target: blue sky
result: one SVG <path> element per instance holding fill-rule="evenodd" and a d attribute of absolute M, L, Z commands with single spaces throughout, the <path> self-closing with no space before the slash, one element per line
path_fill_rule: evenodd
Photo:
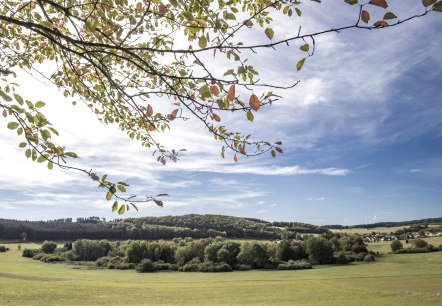
<path fill-rule="evenodd" d="M 160 165 L 152 159 L 151 154 L 115 128 L 100 125 L 82 105 L 73 106 L 55 89 L 27 77 L 22 87 L 32 100 L 46 100 L 48 118 L 61 131 L 59 141 L 77 152 L 81 158 L 74 163 L 128 181 L 134 194 L 170 193 L 163 208 L 151 204 L 141 205 L 139 212 L 130 211 L 126 216 L 133 217 L 194 213 L 215 213 L 273 220 L 298 221 L 319 224 L 353 224 L 380 221 L 393 221 L 442 216 L 442 60 L 440 53 L 442 43 L 440 13 L 433 13 L 428 16 L 396 27 L 379 31 L 352 31 L 328 34 L 317 38 L 316 56 L 307 60 L 301 73 L 296 73 L 295 66 L 300 54 L 295 52 L 298 46 L 280 47 L 275 51 L 264 50 L 249 61 L 260 67 L 262 79 L 288 85 L 300 78 L 301 84 L 291 90 L 280 92 L 285 98 L 268 109 L 257 111 L 253 124 L 235 116 L 223 118 L 223 122 L 240 130 L 253 132 L 255 139 L 283 140 L 284 154 L 275 159 L 268 155 L 255 158 L 242 158 L 235 164 L 229 154 L 224 161 L 219 154 L 221 146 L 194 120 L 179 122 L 167 134 L 160 136 L 163 143 L 177 149 L 184 148 L 188 150 L 177 164 Z M 22 141 L 4 127 L 0 132 L 1 157 L 0 162 L 0 218 L 41 220 L 65 217 L 96 216 L 115 218 L 101 190 L 94 187 L 88 178 L 73 172 L 56 170 L 49 171 L 43 166 L 28 161 L 17 145 Z M 355 15 L 354 9 L 345 5 L 337 6 L 325 2 L 318 6 L 305 6 L 303 17 L 305 31 L 329 28 L 333 26 L 351 23 Z M 283 20 L 275 25 L 275 37 L 289 37 L 297 27 Z M 408 1 L 409 7 L 401 8 L 403 16 L 422 9 L 419 1 Z M 251 39 L 249 32 L 239 37 L 244 40 Z M 1 118 L 0 125 L 6 127 L 7 121 Z"/>

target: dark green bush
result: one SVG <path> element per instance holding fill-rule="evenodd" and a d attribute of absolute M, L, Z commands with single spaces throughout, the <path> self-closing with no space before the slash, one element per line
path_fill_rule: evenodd
<path fill-rule="evenodd" d="M 155 267 L 156 272 L 157 271 L 166 270 L 170 270 L 171 268 L 171 264 L 169 263 L 160 262 L 156 262 L 154 263 Z"/>
<path fill-rule="evenodd" d="M 41 251 L 40 249 L 24 249 L 22 253 L 22 257 L 32 258 L 36 255 L 42 252 Z"/>
<path fill-rule="evenodd" d="M 370 262 L 374 261 L 374 257 L 370 254 L 367 254 L 364 258 L 365 263 L 366 262 Z"/>
<path fill-rule="evenodd" d="M 5 246 L 0 246 L 0 252 L 6 252 L 10 250 L 10 249 Z"/>
<path fill-rule="evenodd" d="M 313 267 L 312 266 L 310 262 L 306 260 L 290 260 L 286 263 L 282 263 L 277 266 L 277 269 L 280 270 L 293 270 L 310 269 Z"/>
<path fill-rule="evenodd" d="M 41 249 L 43 253 L 51 254 L 54 253 L 57 246 L 57 244 L 55 242 L 51 241 L 44 241 L 44 243 L 42 245 Z"/>
<path fill-rule="evenodd" d="M 138 272 L 142 273 L 151 272 L 155 272 L 155 266 L 153 262 L 149 259 L 142 259 L 140 263 L 136 266 L 135 270 Z"/>
<path fill-rule="evenodd" d="M 399 240 L 394 240 L 396 241 L 393 241 L 390 245 L 392 251 L 394 252 L 398 250 L 403 249 L 403 245 L 402 244 Z"/>

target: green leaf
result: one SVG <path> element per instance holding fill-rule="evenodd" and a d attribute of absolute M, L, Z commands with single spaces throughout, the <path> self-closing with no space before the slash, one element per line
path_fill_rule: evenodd
<path fill-rule="evenodd" d="M 12 130 L 15 130 L 19 125 L 19 123 L 15 122 L 12 122 L 8 123 L 7 127 Z"/>
<path fill-rule="evenodd" d="M 27 145 L 27 143 L 23 142 L 19 144 L 20 149 L 21 148 L 25 148 Z"/>
<path fill-rule="evenodd" d="M 394 13 L 390 12 L 388 12 L 384 15 L 383 19 L 386 20 L 392 19 L 396 19 L 397 17 Z"/>
<path fill-rule="evenodd" d="M 301 17 L 302 13 L 300 9 L 299 8 L 295 8 L 295 10 L 298 16 Z"/>
<path fill-rule="evenodd" d="M 50 171 L 51 170 L 53 169 L 53 162 L 48 162 L 47 167 Z"/>
<path fill-rule="evenodd" d="M 41 155 L 41 156 L 38 157 L 37 162 L 37 163 L 41 163 L 47 160 L 46 159 L 45 157 Z"/>
<path fill-rule="evenodd" d="M 31 150 L 29 149 L 28 148 L 25 152 L 25 156 L 28 158 L 32 157 L 31 156 Z"/>
<path fill-rule="evenodd" d="M 272 157 L 276 157 L 276 153 L 273 149 L 271 152 Z"/>
<path fill-rule="evenodd" d="M 199 39 L 199 47 L 203 49 L 207 47 L 207 41 L 205 36 L 203 34 Z"/>
<path fill-rule="evenodd" d="M 158 197 L 169 196 L 169 194 L 159 194 L 155 197 Z"/>
<path fill-rule="evenodd" d="M 271 41 L 274 35 L 274 33 L 273 29 L 269 28 L 268 27 L 265 31 L 266 36 L 267 36 Z"/>
<path fill-rule="evenodd" d="M 441 12 L 442 12 L 442 1 L 438 1 L 440 2 L 435 3 L 432 10 L 434 11 Z"/>
<path fill-rule="evenodd" d="M 247 118 L 248 120 L 253 122 L 254 118 L 254 116 L 249 110 L 247 113 Z"/>
<path fill-rule="evenodd" d="M 66 152 L 65 155 L 66 155 L 73 158 L 78 158 L 77 154 L 74 152 Z"/>
<path fill-rule="evenodd" d="M 345 2 L 351 5 L 354 5 L 358 3 L 358 0 L 345 0 Z"/>
<path fill-rule="evenodd" d="M 106 198 L 109 202 L 111 200 L 114 194 L 112 191 L 108 191 L 106 195 Z"/>
<path fill-rule="evenodd" d="M 309 44 L 305 44 L 301 46 L 300 49 L 300 50 L 304 52 L 308 52 L 309 50 Z"/>
<path fill-rule="evenodd" d="M 304 64 L 306 58 L 304 58 L 299 61 L 298 62 L 296 66 L 298 72 L 299 71 L 302 69 L 302 68 Z"/>
<path fill-rule="evenodd" d="M 163 207 L 163 202 L 160 200 L 154 200 L 155 204 L 158 206 Z"/>
<path fill-rule="evenodd" d="M 41 101 L 38 101 L 35 105 L 36 108 L 41 108 L 45 106 L 45 103 Z"/>
<path fill-rule="evenodd" d="M 112 212 L 116 211 L 118 208 L 118 203 L 119 202 L 115 201 L 112 207 Z"/>
<path fill-rule="evenodd" d="M 19 95 L 15 93 L 14 96 L 14 97 L 19 104 L 22 105 L 23 105 L 24 101 L 22 97 Z"/>
<path fill-rule="evenodd" d="M 122 205 L 121 205 L 118 211 L 118 214 L 121 215 L 125 213 L 126 207 L 124 204 Z"/>
<path fill-rule="evenodd" d="M 126 192 L 126 188 L 122 185 L 117 185 L 117 188 L 122 192 Z"/>

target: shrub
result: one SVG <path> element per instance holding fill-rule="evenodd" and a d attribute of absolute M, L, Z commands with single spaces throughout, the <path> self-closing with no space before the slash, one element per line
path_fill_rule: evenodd
<path fill-rule="evenodd" d="M 98 267 L 107 267 L 109 263 L 110 259 L 110 257 L 106 257 L 108 256 L 99 258 L 95 261 L 95 265 Z"/>
<path fill-rule="evenodd" d="M 393 241 L 390 245 L 392 251 L 394 252 L 400 249 L 403 249 L 403 245 L 402 244 L 399 240 L 394 240 L 396 241 Z"/>
<path fill-rule="evenodd" d="M 41 251 L 40 249 L 24 249 L 22 253 L 22 257 L 32 258 L 36 255 L 42 252 Z"/>
<path fill-rule="evenodd" d="M 337 264 L 347 264 L 351 262 L 352 261 L 349 257 L 345 255 L 345 252 L 339 252 L 334 255 L 334 263 Z"/>
<path fill-rule="evenodd" d="M 283 263 L 278 265 L 277 268 L 277 270 L 293 270 L 310 269 L 313 267 L 312 266 L 310 262 L 306 260 L 290 260 L 286 263 Z"/>
<path fill-rule="evenodd" d="M 8 248 L 4 246 L 0 246 L 0 252 L 5 252 L 9 251 L 9 248 Z"/>
<path fill-rule="evenodd" d="M 160 262 L 156 262 L 154 263 L 155 269 L 156 271 L 165 270 L 170 270 L 171 266 L 171 264 L 169 263 Z"/>
<path fill-rule="evenodd" d="M 140 263 L 137 265 L 135 270 L 138 272 L 142 273 L 149 272 L 155 272 L 155 266 L 153 262 L 149 259 L 142 259 Z"/>
<path fill-rule="evenodd" d="M 419 238 L 412 241 L 412 243 L 414 248 L 419 249 L 425 248 L 429 245 L 428 244 L 425 240 Z"/>
<path fill-rule="evenodd" d="M 43 252 L 44 253 L 50 254 L 54 253 L 57 246 L 57 244 L 55 242 L 51 241 L 44 241 L 43 245 L 42 245 L 41 249 Z"/>
<path fill-rule="evenodd" d="M 374 261 L 374 257 L 370 254 L 367 254 L 364 258 L 365 263 L 366 262 L 370 262 Z"/>
<path fill-rule="evenodd" d="M 251 270 L 251 266 L 250 265 L 242 264 L 238 264 L 234 266 L 234 269 L 240 271 L 247 271 Z"/>

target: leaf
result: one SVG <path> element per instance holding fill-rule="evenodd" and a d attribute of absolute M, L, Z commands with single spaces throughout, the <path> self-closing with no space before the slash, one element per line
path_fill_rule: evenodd
<path fill-rule="evenodd" d="M 24 101 L 22 97 L 19 95 L 15 93 L 14 96 L 14 97 L 19 104 L 22 105 L 23 105 Z"/>
<path fill-rule="evenodd" d="M 214 113 L 215 114 L 212 114 L 213 119 L 218 122 L 222 121 L 221 120 L 220 116 Z"/>
<path fill-rule="evenodd" d="M 109 190 L 106 195 L 106 199 L 109 201 L 113 198 L 111 197 L 115 194 L 110 190 Z"/>
<path fill-rule="evenodd" d="M 78 158 L 78 155 L 74 152 L 66 152 L 65 155 L 73 158 Z"/>
<path fill-rule="evenodd" d="M 146 113 L 147 117 L 151 117 L 153 114 L 153 109 L 151 105 L 149 104 L 148 104 Z"/>
<path fill-rule="evenodd" d="M 272 157 L 276 157 L 276 153 L 273 149 L 271 152 Z"/>
<path fill-rule="evenodd" d="M 383 19 L 386 20 L 392 19 L 396 19 L 397 17 L 394 13 L 390 12 L 388 12 L 384 15 Z"/>
<path fill-rule="evenodd" d="M 432 10 L 434 11 L 441 12 L 442 12 L 442 1 L 438 1 L 440 2 L 435 3 Z"/>
<path fill-rule="evenodd" d="M 20 149 L 21 148 L 25 148 L 27 145 L 27 143 L 23 142 L 19 144 Z"/>
<path fill-rule="evenodd" d="M 32 157 L 31 156 L 31 150 L 29 149 L 28 148 L 25 152 L 25 156 L 28 158 Z"/>
<path fill-rule="evenodd" d="M 258 97 L 254 94 L 252 94 L 249 100 L 249 104 L 252 110 L 253 110 L 257 111 L 260 107 L 260 102 Z"/>
<path fill-rule="evenodd" d="M 370 19 L 370 15 L 369 12 L 365 11 L 367 10 L 362 10 L 361 15 L 361 19 L 364 23 L 368 23 Z"/>
<path fill-rule="evenodd" d="M 375 27 L 387 27 L 388 25 L 389 24 L 385 21 L 381 20 L 376 22 L 372 25 Z"/>
<path fill-rule="evenodd" d="M 232 84 L 229 89 L 228 91 L 228 95 L 227 96 L 228 100 L 232 102 L 235 98 L 235 84 Z"/>
<path fill-rule="evenodd" d="M 210 88 L 211 93 L 215 96 L 219 96 L 220 91 L 217 85 L 211 85 Z"/>
<path fill-rule="evenodd" d="M 5 110 L 4 109 L 2 113 L 3 117 L 5 117 L 6 119 L 7 115 L 7 111 Z"/>
<path fill-rule="evenodd" d="M 112 212 L 116 211 L 118 208 L 118 203 L 119 202 L 115 201 L 112 207 Z"/>
<path fill-rule="evenodd" d="M 158 206 L 163 207 L 163 202 L 160 200 L 154 200 L 155 204 Z"/>
<path fill-rule="evenodd" d="M 251 28 L 253 25 L 253 23 L 250 19 L 243 22 L 243 24 L 249 28 Z"/>
<path fill-rule="evenodd" d="M 437 0 L 423 0 L 422 3 L 424 7 L 427 7 L 435 3 Z"/>
<path fill-rule="evenodd" d="M 9 124 L 8 122 L 7 128 L 13 130 L 15 130 L 19 125 L 19 123 L 15 122 L 10 122 Z"/>
<path fill-rule="evenodd" d="M 35 105 L 36 108 L 41 108 L 45 106 L 45 103 L 41 101 L 38 101 Z"/>
<path fill-rule="evenodd" d="M 51 170 L 53 169 L 53 164 L 54 166 L 53 162 L 48 162 L 47 167 L 50 171 Z"/>
<path fill-rule="evenodd" d="M 165 5 L 162 3 L 160 3 L 159 8 L 159 14 L 164 15 L 169 11 L 169 10 L 166 5 Z"/>
<path fill-rule="evenodd" d="M 299 8 L 295 8 L 295 10 L 298 16 L 301 17 L 302 13 L 300 9 Z"/>
<path fill-rule="evenodd" d="M 138 12 L 139 13 L 143 12 L 142 11 L 142 3 L 140 2 L 136 4 L 136 9 Z"/>
<path fill-rule="evenodd" d="M 265 33 L 267 37 L 268 37 L 271 41 L 274 35 L 274 33 L 273 29 L 270 28 L 266 28 Z"/>
<path fill-rule="evenodd" d="M 118 211 L 118 214 L 121 215 L 125 213 L 126 206 L 124 204 L 122 205 L 121 205 Z"/>
<path fill-rule="evenodd" d="M 199 39 L 199 43 L 198 41 L 199 47 L 203 49 L 207 47 L 207 41 L 205 36 L 203 34 Z"/>
<path fill-rule="evenodd" d="M 254 116 L 252 112 L 248 111 L 247 114 L 247 118 L 248 120 L 253 122 L 254 118 Z"/>
<path fill-rule="evenodd" d="M 309 50 L 309 44 L 305 44 L 301 46 L 300 49 L 300 50 L 304 52 L 308 52 Z"/>
<path fill-rule="evenodd" d="M 275 147 L 275 150 L 281 154 L 283 153 L 283 150 L 279 147 Z"/>
<path fill-rule="evenodd" d="M 234 161 L 237 162 L 238 162 L 237 154 L 235 154 L 233 158 Z"/>
<path fill-rule="evenodd" d="M 178 111 L 178 109 L 176 109 L 172 111 L 170 115 L 169 113 L 168 119 L 171 121 L 174 121 L 172 120 L 176 119 Z"/>
<path fill-rule="evenodd" d="M 376 6 L 381 7 L 385 9 L 389 6 L 388 5 L 386 1 L 387 0 L 370 0 L 369 3 L 370 4 Z"/>
<path fill-rule="evenodd" d="M 354 5 L 358 3 L 358 0 L 345 0 L 345 2 L 351 5 Z"/>
<path fill-rule="evenodd" d="M 122 192 L 126 192 L 126 188 L 122 185 L 117 185 L 117 188 Z"/>
<path fill-rule="evenodd" d="M 298 72 L 299 71 L 302 69 L 302 68 L 304 64 L 306 58 L 304 58 L 299 61 L 298 62 L 296 66 Z"/>
<path fill-rule="evenodd" d="M 37 163 L 41 163 L 47 160 L 46 159 L 45 157 L 41 155 L 41 156 L 38 157 L 37 162 Z"/>

